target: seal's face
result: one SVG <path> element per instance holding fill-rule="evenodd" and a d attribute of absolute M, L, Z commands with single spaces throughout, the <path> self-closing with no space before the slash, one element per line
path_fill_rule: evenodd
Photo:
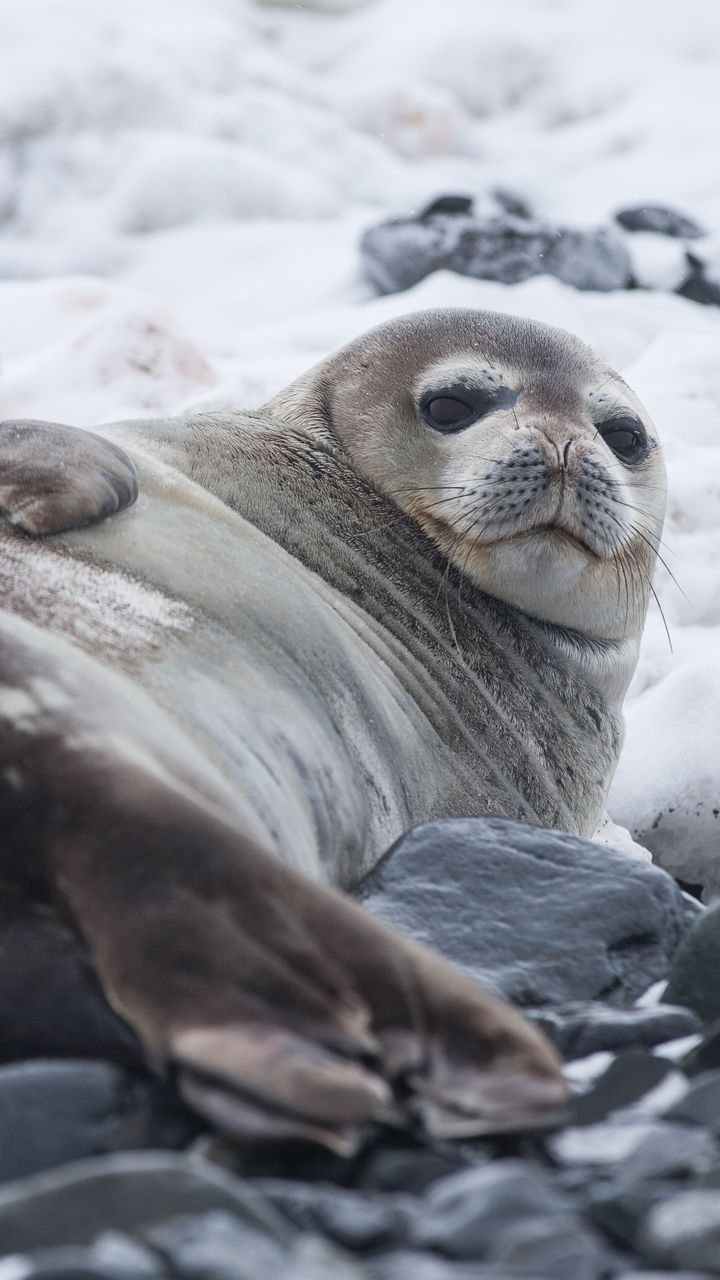
<path fill-rule="evenodd" d="M 533 616 L 577 630 L 592 637 L 617 640 L 640 633 L 664 513 L 665 481 L 660 448 L 647 414 L 629 388 L 582 343 L 562 331 L 511 317 L 471 311 L 442 311 L 416 314 L 376 329 L 326 363 L 334 376 L 323 385 L 330 424 L 360 470 L 420 524 L 451 561 L 480 588 Z"/>

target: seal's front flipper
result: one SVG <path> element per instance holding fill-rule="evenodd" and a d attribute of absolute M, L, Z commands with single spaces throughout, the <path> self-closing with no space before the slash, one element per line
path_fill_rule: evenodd
<path fill-rule="evenodd" d="M 94 433 L 61 424 L 19 420 L 0 423 L 0 514 L 15 527 L 32 536 L 45 536 L 95 524 L 131 505 L 138 496 L 138 477 L 132 461 L 122 449 Z"/>

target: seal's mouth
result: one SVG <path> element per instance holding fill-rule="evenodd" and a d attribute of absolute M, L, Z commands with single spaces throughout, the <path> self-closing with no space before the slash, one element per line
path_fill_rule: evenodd
<path fill-rule="evenodd" d="M 596 559 L 601 559 L 596 550 L 569 530 L 563 525 L 551 523 L 547 523 L 503 537 L 493 540 L 493 545 L 506 544 L 539 536 L 546 537 L 551 537 L 563 543 L 569 544 L 589 557 Z"/>

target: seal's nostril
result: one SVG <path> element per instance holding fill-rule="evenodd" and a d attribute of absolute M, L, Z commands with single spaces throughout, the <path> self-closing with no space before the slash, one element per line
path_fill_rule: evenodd
<path fill-rule="evenodd" d="M 567 468 L 571 453 L 572 445 L 572 440 L 568 439 L 564 446 L 562 456 L 562 463 L 564 468 Z"/>

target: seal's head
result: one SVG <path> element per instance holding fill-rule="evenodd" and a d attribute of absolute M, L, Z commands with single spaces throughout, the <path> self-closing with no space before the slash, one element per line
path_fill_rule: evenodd
<path fill-rule="evenodd" d="M 563 330 L 502 314 L 450 309 L 410 314 L 373 329 L 317 366 L 266 405 L 265 410 L 338 442 L 364 476 L 414 518 L 454 564 L 481 589 L 532 616 L 601 640 L 638 639 L 644 617 L 665 509 L 665 477 L 660 447 L 649 416 L 627 385 L 584 344 Z"/>

